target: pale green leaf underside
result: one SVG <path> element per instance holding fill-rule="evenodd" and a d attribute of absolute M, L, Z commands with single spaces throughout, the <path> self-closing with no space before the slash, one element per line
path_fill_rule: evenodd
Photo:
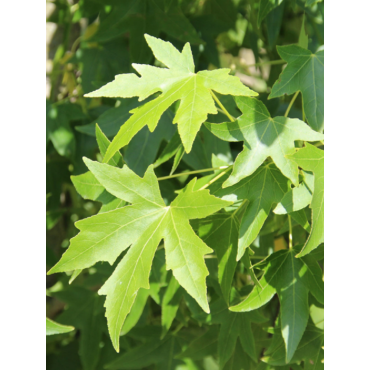
<path fill-rule="evenodd" d="M 220 69 L 212 71 L 202 71 L 195 74 L 193 58 L 189 43 L 185 45 L 181 53 L 170 43 L 145 34 L 146 40 L 156 58 L 169 68 L 160 68 L 147 65 L 132 64 L 141 77 L 134 74 L 125 74 L 116 76 L 115 80 L 99 89 L 86 95 L 90 97 L 118 97 L 125 98 L 137 96 L 142 100 L 157 92 L 162 92 L 157 98 L 131 111 L 132 115 L 122 127 L 108 149 L 103 162 L 108 161 L 116 151 L 128 144 L 134 135 L 146 124 L 152 132 L 155 128 L 162 114 L 177 100 L 182 100 L 173 121 L 178 124 L 178 130 L 186 152 L 189 153 L 196 135 L 201 125 L 207 118 L 208 114 L 216 114 L 217 110 L 211 94 L 212 90 L 222 94 L 253 96 L 258 95 L 242 84 L 238 78 L 229 75 L 229 69 Z"/>
<path fill-rule="evenodd" d="M 324 127 L 324 51 L 322 50 L 313 55 L 309 50 L 296 45 L 289 45 L 287 46 L 278 46 L 277 49 L 280 56 L 288 63 L 279 78 L 273 86 L 269 99 L 278 97 L 285 94 L 289 95 L 299 91 L 302 93 L 305 113 L 309 124 L 314 130 L 322 132 Z"/>
<path fill-rule="evenodd" d="M 298 165 L 286 156 L 295 153 L 295 141 L 299 140 L 310 141 L 317 141 L 323 139 L 323 135 L 312 130 L 309 126 L 299 119 L 292 119 L 285 117 L 278 117 L 272 118 L 264 104 L 257 99 L 245 97 L 236 97 L 237 104 L 243 114 L 236 121 L 217 124 L 206 123 L 206 127 L 214 134 L 221 139 L 227 141 L 244 141 L 244 149 L 238 156 L 235 161 L 233 171 L 230 176 L 224 184 L 225 187 L 235 184 L 244 178 L 251 175 L 268 157 L 272 158 L 276 165 L 286 177 L 290 179 L 298 187 Z"/>
<path fill-rule="evenodd" d="M 184 191 L 174 200 L 170 206 L 166 207 L 160 193 L 157 179 L 153 171 L 153 166 L 149 167 L 143 178 L 138 176 L 125 165 L 122 169 L 85 159 L 86 164 L 94 176 L 107 191 L 119 199 L 132 203 L 132 205 L 96 215 L 75 224 L 82 231 L 71 241 L 71 245 L 62 258 L 48 273 L 67 271 L 89 267 L 99 261 L 107 261 L 112 264 L 125 249 L 130 248 L 113 273 L 98 293 L 107 295 L 105 304 L 109 330 L 115 350 L 119 351 L 119 338 L 122 326 L 140 288 L 149 289 L 149 275 L 155 251 L 160 241 L 164 239 L 167 269 L 171 269 L 175 278 L 206 312 L 209 312 L 205 280 L 208 273 L 204 260 L 204 255 L 213 251 L 193 232 L 188 220 L 205 217 L 231 204 L 231 202 L 222 200 L 209 194 L 209 190 L 194 191 L 195 179 L 189 183 Z"/>

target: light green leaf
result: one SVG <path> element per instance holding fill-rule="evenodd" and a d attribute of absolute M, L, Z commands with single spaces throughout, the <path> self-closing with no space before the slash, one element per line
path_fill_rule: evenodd
<path fill-rule="evenodd" d="M 161 68 L 145 65 L 133 64 L 133 66 L 142 77 L 132 74 L 117 75 L 114 81 L 93 92 L 86 95 L 88 97 L 120 97 L 124 98 L 138 96 L 140 101 L 157 92 L 163 93 L 153 100 L 131 111 L 132 115 L 127 122 L 123 125 L 107 151 L 104 159 L 106 163 L 116 151 L 128 144 L 136 133 L 147 124 L 151 132 L 155 129 L 162 114 L 177 100 L 181 101 L 173 122 L 178 124 L 178 130 L 186 152 L 189 153 L 196 135 L 209 113 L 217 114 L 216 107 L 211 94 L 212 89 L 221 94 L 244 95 L 258 95 L 241 83 L 237 77 L 229 76 L 229 69 L 220 69 L 212 71 L 202 71 L 195 74 L 192 53 L 188 42 L 181 53 L 171 44 L 151 36 L 145 35 L 147 42 L 157 59 L 169 68 Z"/>
<path fill-rule="evenodd" d="M 301 92 L 303 97 L 304 109 L 308 122 L 313 129 L 322 133 L 324 126 L 324 51 L 322 50 L 314 54 L 308 50 L 296 45 L 289 45 L 287 46 L 278 46 L 277 49 L 280 57 L 289 63 L 273 86 L 269 99 L 275 98 L 285 94 L 289 95 L 299 91 Z"/>
<path fill-rule="evenodd" d="M 75 328 L 72 326 L 63 325 L 56 322 L 48 318 L 46 318 L 46 335 L 50 335 L 66 333 L 73 331 Z"/>
<path fill-rule="evenodd" d="M 285 117 L 278 117 L 272 118 L 264 104 L 260 101 L 256 99 L 245 97 L 236 97 L 236 101 L 238 106 L 243 113 L 236 121 L 219 124 L 214 124 L 206 123 L 206 126 L 210 131 L 223 140 L 230 141 L 244 141 L 244 149 L 238 156 L 235 161 L 233 172 L 224 184 L 224 187 L 230 186 L 237 183 L 242 179 L 250 175 L 270 156 L 282 173 L 298 187 L 298 165 L 286 156 L 295 152 L 295 147 L 294 143 L 296 140 L 315 141 L 323 139 L 323 135 L 314 131 L 306 124 L 298 119 L 292 119 Z"/>
<path fill-rule="evenodd" d="M 203 256 L 211 251 L 194 232 L 189 223 L 189 219 L 205 217 L 231 204 L 231 202 L 219 199 L 209 194 L 209 190 L 194 191 L 195 179 L 190 182 L 184 190 L 167 208 L 164 204 L 152 166 L 148 169 L 143 178 L 139 177 L 125 165 L 122 169 L 85 159 L 85 163 L 93 174 L 109 193 L 120 199 L 134 204 L 95 216 L 75 223 L 81 232 L 71 240 L 71 245 L 58 263 L 48 273 L 52 273 L 73 270 L 88 267 L 99 261 L 108 261 L 111 265 L 122 252 L 131 245 L 130 249 L 118 265 L 115 271 L 98 293 L 107 295 L 105 304 L 109 330 L 115 350 L 119 351 L 119 337 L 122 326 L 140 288 L 149 289 L 149 275 L 155 251 L 160 241 L 164 239 L 167 269 L 171 269 L 175 278 L 206 312 L 209 311 L 206 293 L 205 279 L 208 273 Z"/>
<path fill-rule="evenodd" d="M 72 182 L 78 193 L 85 199 L 97 201 L 103 203 L 102 212 L 119 208 L 125 205 L 125 201 L 119 200 L 109 193 L 104 188 L 90 171 L 83 174 L 71 177 Z M 105 135 L 100 128 L 98 124 L 95 124 L 95 134 L 101 155 L 104 156 L 110 143 L 109 139 Z M 118 150 L 110 160 L 109 164 L 113 166 L 122 167 L 124 162 L 121 154 Z"/>
<path fill-rule="evenodd" d="M 277 205 L 273 211 L 276 214 L 285 214 L 298 211 L 304 208 L 311 203 L 313 190 L 314 190 L 314 175 L 311 173 L 306 171 L 302 171 L 303 177 L 303 181 L 299 185 L 299 186 L 289 190 L 284 196 L 280 203 Z"/>
<path fill-rule="evenodd" d="M 271 300 L 275 293 L 277 293 L 280 301 L 281 329 L 286 348 L 286 362 L 290 362 L 305 330 L 309 316 L 308 297 L 309 289 L 316 297 L 318 289 L 316 277 L 318 265 L 314 262 L 317 266 L 308 265 L 304 259 L 298 259 L 294 257 L 294 250 L 282 250 L 271 255 L 262 263 L 264 274 L 260 281 L 261 288 L 256 285 L 246 299 L 237 305 L 230 308 L 231 311 L 238 312 L 246 312 L 257 309 Z"/>
<path fill-rule="evenodd" d="M 276 167 L 273 163 L 262 166 L 251 176 L 244 179 L 237 184 L 225 189 L 222 188 L 222 183 L 225 178 L 221 178 L 209 187 L 212 194 L 225 199 L 229 199 L 234 201 L 247 199 L 249 202 L 242 218 L 240 226 L 237 259 L 238 261 L 242 257 L 246 249 L 257 237 L 274 203 L 280 202 L 284 195 L 288 190 L 288 181 Z"/>
<path fill-rule="evenodd" d="M 296 162 L 301 167 L 306 170 L 314 172 L 314 190 L 311 203 L 312 215 L 312 225 L 311 232 L 307 241 L 302 250 L 297 256 L 298 257 L 306 255 L 316 248 L 322 243 L 324 242 L 324 151 L 315 147 L 315 146 L 306 143 L 306 147 L 299 149 L 295 154 L 290 155 L 290 159 Z"/>

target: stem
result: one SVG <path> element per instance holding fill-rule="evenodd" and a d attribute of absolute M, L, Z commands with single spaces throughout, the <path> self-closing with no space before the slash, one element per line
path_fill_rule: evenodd
<path fill-rule="evenodd" d="M 288 107 L 284 115 L 284 117 L 288 117 L 289 111 L 290 113 L 291 108 L 299 93 L 299 91 L 297 91 L 290 102 Z"/>
<path fill-rule="evenodd" d="M 250 257 L 250 259 L 264 259 L 269 256 L 260 256 L 256 255 L 252 255 L 248 257 Z"/>
<path fill-rule="evenodd" d="M 292 249 L 293 245 L 293 241 L 292 230 L 293 229 L 292 226 L 291 216 L 289 215 L 288 215 L 289 231 L 289 249 Z"/>
<path fill-rule="evenodd" d="M 273 65 L 286 64 L 287 62 L 283 60 L 275 60 L 273 61 L 269 61 L 257 63 L 249 65 L 247 65 L 248 69 L 250 67 L 257 67 L 267 65 Z"/>
<path fill-rule="evenodd" d="M 302 96 L 302 120 L 304 123 L 306 119 L 305 114 L 304 108 L 303 95 Z"/>
<path fill-rule="evenodd" d="M 199 190 L 203 190 L 216 181 L 225 174 L 232 168 L 232 165 L 230 166 L 224 171 L 217 175 L 216 177 L 209 181 L 209 182 L 199 189 Z M 224 166 L 223 166 L 224 168 L 226 167 Z"/>
<path fill-rule="evenodd" d="M 228 168 L 228 166 L 220 166 L 222 167 L 218 167 L 212 168 L 204 169 L 193 171 L 185 172 L 163 177 L 158 178 L 158 181 L 179 177 L 187 175 L 195 174 L 199 173 L 206 172 L 223 169 Z"/>
<path fill-rule="evenodd" d="M 223 105 L 219 100 L 215 94 L 214 94 L 212 90 L 210 90 L 212 96 L 214 100 L 215 100 L 222 110 L 224 112 L 231 122 L 233 122 L 236 120 L 233 116 L 232 117 Z"/>

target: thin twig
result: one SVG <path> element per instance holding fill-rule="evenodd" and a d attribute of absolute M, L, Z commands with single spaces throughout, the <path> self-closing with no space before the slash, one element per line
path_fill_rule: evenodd
<path fill-rule="evenodd" d="M 219 167 L 211 168 L 198 170 L 194 171 L 184 172 L 172 175 L 162 177 L 158 178 L 158 181 L 174 178 L 183 176 L 188 175 L 200 173 L 204 172 L 208 172 L 212 171 L 217 170 L 228 168 L 228 166 L 221 166 Z"/>

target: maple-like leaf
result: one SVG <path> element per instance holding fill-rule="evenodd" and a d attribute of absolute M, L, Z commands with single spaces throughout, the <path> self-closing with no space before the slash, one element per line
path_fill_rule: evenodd
<path fill-rule="evenodd" d="M 253 175 L 244 179 L 237 184 L 227 188 L 222 188 L 223 177 L 210 186 L 211 193 L 221 198 L 235 201 L 247 199 L 249 202 L 241 220 L 239 232 L 239 236 L 237 260 L 241 259 L 247 247 L 254 241 L 261 229 L 273 205 L 280 202 L 284 195 L 288 190 L 288 182 L 287 178 L 283 176 L 277 167 L 272 163 L 260 167 Z"/>
<path fill-rule="evenodd" d="M 84 96 L 89 97 L 118 97 L 125 98 L 138 96 L 140 101 L 157 92 L 162 92 L 158 97 L 131 111 L 132 115 L 121 128 L 109 147 L 103 161 L 108 161 L 118 150 L 128 144 L 134 135 L 146 124 L 152 132 L 155 128 L 162 114 L 177 100 L 182 100 L 173 121 L 178 124 L 178 130 L 186 152 L 190 152 L 194 139 L 202 124 L 210 113 L 216 114 L 217 110 L 212 95 L 212 90 L 222 94 L 253 96 L 258 95 L 242 84 L 239 78 L 229 75 L 230 69 L 219 69 L 211 71 L 201 71 L 196 74 L 194 72 L 194 62 L 189 43 L 186 43 L 181 53 L 170 43 L 145 34 L 146 39 L 156 58 L 169 68 L 160 68 L 148 65 L 132 64 L 141 77 L 133 73 L 117 75 L 114 81 L 93 92 Z"/>
<path fill-rule="evenodd" d="M 264 104 L 257 99 L 245 97 L 236 97 L 236 102 L 243 114 L 235 122 L 227 122 L 219 124 L 206 123 L 206 127 L 215 135 L 225 141 L 244 141 L 244 147 L 242 152 L 238 156 L 235 161 L 233 172 L 224 184 L 224 187 L 230 186 L 238 182 L 242 179 L 250 175 L 270 156 L 282 173 L 298 187 L 298 176 L 299 172 L 297 164 L 286 156 L 295 152 L 295 147 L 294 143 L 296 140 L 315 141 L 323 140 L 323 135 L 312 130 L 309 126 L 299 119 L 293 119 L 285 117 L 276 117 L 272 118 Z"/>
<path fill-rule="evenodd" d="M 313 129 L 322 132 L 324 127 L 324 50 L 319 51 L 315 54 L 308 50 L 296 45 L 290 45 L 286 46 L 277 46 L 277 50 L 280 56 L 288 63 L 278 79 L 273 86 L 270 94 L 269 99 L 275 98 L 286 94 L 290 95 L 298 91 L 302 92 L 304 109 L 308 122 Z"/>
<path fill-rule="evenodd" d="M 312 171 L 314 174 L 314 188 L 311 205 L 312 213 L 312 225 L 311 232 L 306 242 L 298 256 L 299 257 L 306 255 L 316 248 L 322 243 L 324 242 L 324 151 L 315 147 L 315 146 L 306 143 L 306 146 L 295 153 L 289 157 L 305 170 Z"/>
<path fill-rule="evenodd" d="M 122 326 L 140 288 L 149 289 L 149 275 L 155 251 L 160 241 L 164 238 L 167 269 L 171 269 L 176 279 L 199 304 L 205 312 L 209 312 L 205 280 L 208 273 L 204 260 L 204 255 L 212 251 L 194 232 L 189 223 L 190 219 L 203 218 L 233 203 L 219 199 L 209 194 L 209 190 L 193 191 L 197 179 L 192 180 L 170 205 L 166 207 L 159 190 L 158 182 L 153 170 L 153 166 L 149 167 L 143 178 L 138 176 L 126 166 L 121 169 L 105 164 L 92 161 L 85 158 L 85 163 L 95 177 L 108 192 L 117 198 L 133 204 L 76 222 L 76 226 L 81 232 L 71 240 L 70 246 L 61 259 L 48 273 L 67 271 L 89 267 L 99 261 L 108 261 L 111 265 L 125 249 L 130 248 L 112 275 L 98 292 L 107 296 L 105 304 L 109 330 L 115 350 L 119 351 L 119 337 Z"/>
<path fill-rule="evenodd" d="M 211 305 L 211 317 L 212 323 L 216 323 L 221 325 L 218 340 L 218 350 L 220 370 L 225 369 L 225 365 L 232 355 L 239 337 L 243 350 L 257 363 L 257 357 L 254 338 L 251 327 L 251 322 L 260 323 L 266 322 L 268 320 L 257 311 L 240 313 L 231 312 L 223 301 L 220 299 Z"/>
<path fill-rule="evenodd" d="M 310 291 L 318 301 L 323 302 L 323 288 L 322 271 L 317 262 L 312 259 L 308 258 L 299 259 L 294 256 L 295 251 L 292 249 L 288 250 L 284 250 L 274 253 L 260 263 L 263 268 L 264 274 L 260 281 L 260 286 L 256 285 L 246 299 L 240 303 L 230 308 L 231 311 L 238 312 L 246 312 L 254 310 L 262 306 L 271 300 L 273 296 L 277 293 L 280 301 L 281 319 L 281 329 L 286 348 L 286 359 L 288 363 L 291 360 L 295 352 L 305 330 L 309 316 L 308 293 Z"/>

